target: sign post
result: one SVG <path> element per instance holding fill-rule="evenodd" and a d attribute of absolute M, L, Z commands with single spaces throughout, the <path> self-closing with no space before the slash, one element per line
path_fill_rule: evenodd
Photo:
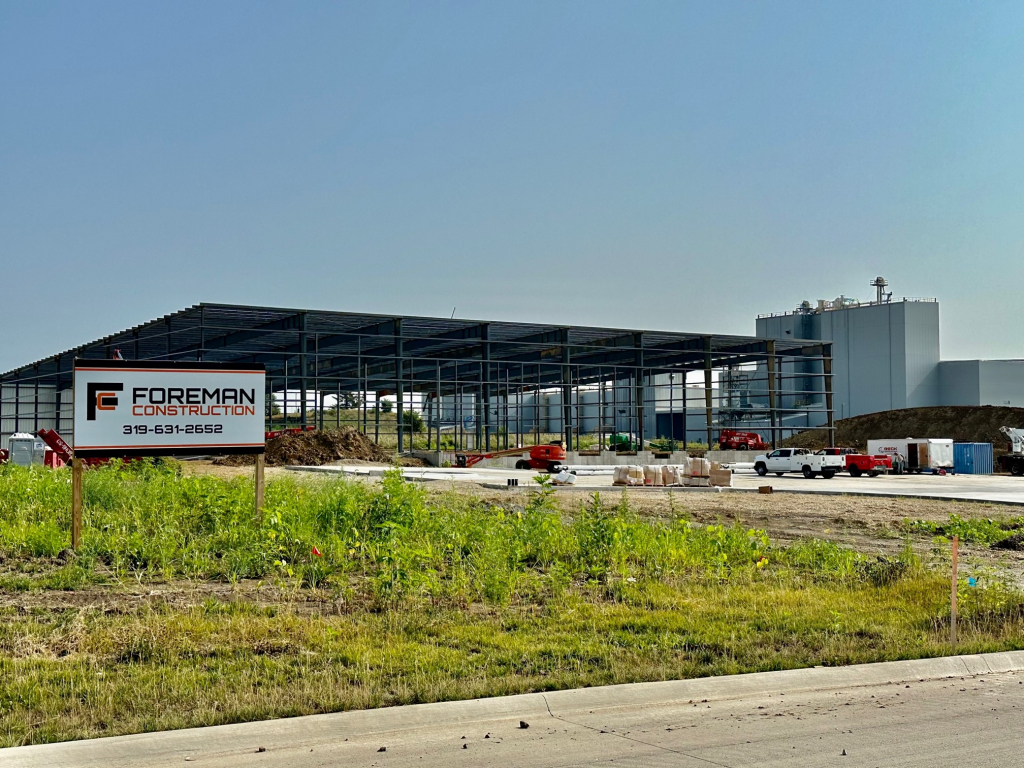
<path fill-rule="evenodd" d="M 255 482 L 255 512 L 257 517 L 261 519 L 262 517 L 264 502 L 264 478 L 265 454 L 261 453 L 256 455 Z"/>
<path fill-rule="evenodd" d="M 83 463 L 81 458 L 73 458 L 72 463 L 72 512 L 71 545 L 72 549 L 77 550 L 80 544 L 82 511 L 82 481 Z"/>
<path fill-rule="evenodd" d="M 951 648 L 955 652 L 957 637 L 957 624 L 958 614 L 957 597 L 958 575 L 958 535 L 954 535 L 952 541 L 951 595 L 951 619 L 950 636 Z"/>
<path fill-rule="evenodd" d="M 79 547 L 81 532 L 83 459 L 130 458 L 152 456 L 179 456 L 255 454 L 257 458 L 255 510 L 260 514 L 263 504 L 263 455 L 265 448 L 265 369 L 262 364 L 156 361 L 74 360 L 74 441 L 72 511 L 72 547 Z"/>

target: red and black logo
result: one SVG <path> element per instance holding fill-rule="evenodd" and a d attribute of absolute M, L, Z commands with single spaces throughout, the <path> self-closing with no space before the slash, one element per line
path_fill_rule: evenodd
<path fill-rule="evenodd" d="M 115 393 L 124 389 L 123 383 L 111 383 L 89 382 L 87 386 L 87 420 L 91 421 L 95 420 L 97 410 L 104 411 L 114 411 L 118 404 L 118 399 Z"/>

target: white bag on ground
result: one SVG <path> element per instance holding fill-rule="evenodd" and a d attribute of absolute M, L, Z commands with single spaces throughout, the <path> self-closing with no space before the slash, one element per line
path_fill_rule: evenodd
<path fill-rule="evenodd" d="M 644 485 L 645 481 L 643 467 L 638 465 L 629 465 L 627 469 L 627 484 L 631 486 Z"/>
<path fill-rule="evenodd" d="M 567 470 L 563 470 L 557 473 L 553 479 L 554 484 L 561 485 L 570 485 L 575 484 L 577 477 Z"/>

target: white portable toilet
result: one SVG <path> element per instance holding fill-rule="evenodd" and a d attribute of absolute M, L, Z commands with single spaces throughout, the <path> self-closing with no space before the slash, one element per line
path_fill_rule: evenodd
<path fill-rule="evenodd" d="M 10 464 L 27 467 L 33 464 L 43 465 L 46 446 L 38 437 L 27 433 L 16 433 L 9 438 Z"/>

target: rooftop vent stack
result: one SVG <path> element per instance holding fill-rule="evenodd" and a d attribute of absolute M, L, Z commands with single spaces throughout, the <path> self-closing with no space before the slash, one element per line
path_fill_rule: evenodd
<path fill-rule="evenodd" d="M 888 285 L 887 281 L 882 276 L 878 276 L 870 285 L 876 287 L 877 303 L 885 303 L 890 296 L 891 298 L 891 293 L 887 296 L 885 289 Z"/>

